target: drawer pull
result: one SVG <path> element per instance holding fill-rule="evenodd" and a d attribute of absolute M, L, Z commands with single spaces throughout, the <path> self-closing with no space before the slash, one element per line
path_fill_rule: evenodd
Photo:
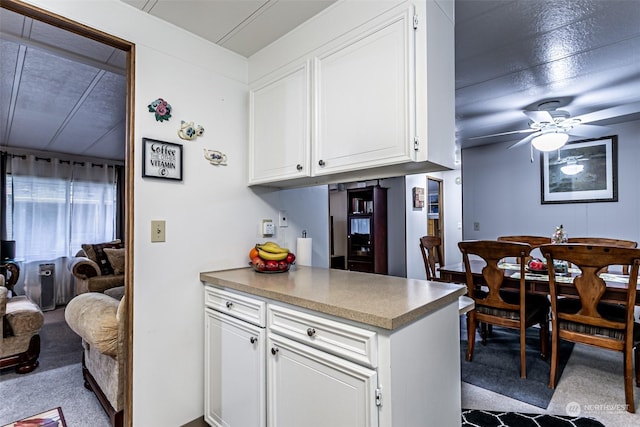
<path fill-rule="evenodd" d="M 296 167 L 298 171 L 302 171 L 303 169 L 303 168 L 301 164 L 297 164 L 297 165 Z"/>
<path fill-rule="evenodd" d="M 258 340 L 258 338 L 256 337 L 250 337 L 250 342 L 251 344 L 255 344 Z"/>
<path fill-rule="evenodd" d="M 316 333 L 316 330 L 313 328 L 308 328 L 306 332 L 309 337 L 313 337 Z"/>
<path fill-rule="evenodd" d="M 323 160 L 319 160 L 318 164 L 320 165 L 318 166 L 325 166 L 325 162 Z"/>
<path fill-rule="evenodd" d="M 271 350 L 272 355 L 276 356 L 275 355 L 279 352 L 279 349 L 276 347 L 272 347 Z"/>
<path fill-rule="evenodd" d="M 227 301 L 226 304 L 227 309 L 231 309 L 233 305 L 233 303 L 229 301 Z"/>

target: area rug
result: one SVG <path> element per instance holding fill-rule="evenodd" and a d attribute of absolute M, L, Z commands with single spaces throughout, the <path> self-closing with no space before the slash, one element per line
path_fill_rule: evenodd
<path fill-rule="evenodd" d="M 2 427 L 67 427 L 61 407 L 57 407 L 41 413 L 34 415 L 28 417 L 6 425 Z"/>
<path fill-rule="evenodd" d="M 545 414 L 530 414 L 520 413 L 462 409 L 461 426 L 466 427 L 561 427 L 605 427 L 602 423 L 593 419 L 581 417 L 561 416 Z"/>
<path fill-rule="evenodd" d="M 519 334 L 517 330 L 508 328 L 494 327 L 492 336 L 487 339 L 487 345 L 482 345 L 479 336 L 477 337 L 472 362 L 467 362 L 465 358 L 468 346 L 466 336 L 466 324 L 461 329 L 460 355 L 461 359 L 461 377 L 462 381 L 541 408 L 546 409 L 555 391 L 548 388 L 550 369 L 550 360 L 544 361 L 539 357 L 539 331 L 536 327 L 527 329 L 526 354 L 527 379 L 520 379 L 520 371 Z M 559 370 L 559 379 L 574 347 L 572 343 L 561 340 L 560 347 Z"/>

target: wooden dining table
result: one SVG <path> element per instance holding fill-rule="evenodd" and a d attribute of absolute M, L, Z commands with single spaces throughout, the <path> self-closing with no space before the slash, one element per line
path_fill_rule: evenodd
<path fill-rule="evenodd" d="M 626 301 L 626 283 L 628 283 L 628 277 L 621 274 L 603 273 L 599 276 L 605 281 L 607 286 L 601 302 L 620 303 Z M 549 295 L 549 276 L 543 273 L 526 272 L 525 277 L 526 292 L 532 294 Z M 466 275 L 463 262 L 439 267 L 440 280 L 455 283 L 466 283 Z M 578 296 L 576 289 L 572 284 L 573 277 L 580 274 L 580 269 L 570 268 L 568 273 L 556 276 L 556 283 L 563 293 L 570 295 Z M 500 266 L 505 270 L 505 281 L 502 288 L 509 289 L 519 289 L 520 270 L 518 264 L 505 263 Z M 482 274 L 482 270 L 485 265 L 484 261 L 478 260 L 469 260 L 474 279 L 474 283 L 478 286 L 484 285 Z M 636 289 L 636 305 L 640 307 L 640 283 Z"/>

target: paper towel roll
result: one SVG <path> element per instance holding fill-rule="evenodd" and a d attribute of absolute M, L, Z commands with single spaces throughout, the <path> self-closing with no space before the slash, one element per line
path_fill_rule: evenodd
<path fill-rule="evenodd" d="M 312 266 L 312 238 L 297 238 L 296 261 L 298 265 L 308 266 Z"/>

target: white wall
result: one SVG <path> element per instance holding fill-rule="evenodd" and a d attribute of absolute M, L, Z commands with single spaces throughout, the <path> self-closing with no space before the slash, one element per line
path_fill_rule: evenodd
<path fill-rule="evenodd" d="M 330 249 L 329 245 L 330 233 L 329 204 L 329 194 L 327 186 L 316 186 L 304 188 L 282 190 L 278 192 L 279 200 L 286 209 L 289 217 L 289 226 L 285 228 L 278 228 L 277 233 L 281 234 L 282 240 L 287 247 L 295 251 L 297 250 L 297 238 L 302 236 L 302 231 L 306 230 L 306 237 L 312 238 L 312 266 L 328 268 L 330 263 Z"/>
<path fill-rule="evenodd" d="M 426 279 L 426 274 L 422 257 L 419 250 L 419 238 L 427 234 L 427 208 L 413 208 L 412 199 L 412 187 L 426 187 L 427 176 L 443 180 L 444 238 L 444 253 L 445 263 L 449 264 L 461 262 L 461 256 L 457 244 L 462 238 L 462 230 L 458 228 L 458 224 L 462 222 L 462 186 L 456 183 L 456 178 L 460 176 L 460 170 L 453 170 L 444 172 L 410 175 L 405 177 L 406 219 L 406 252 L 407 278 Z"/>
<path fill-rule="evenodd" d="M 563 224 L 569 236 L 602 236 L 640 241 L 640 169 L 637 164 L 640 157 L 640 120 L 609 126 L 618 137 L 618 202 L 594 203 L 576 203 L 544 205 L 540 204 L 540 158 L 538 152 L 534 153 L 534 163 L 530 162 L 529 145 L 507 150 L 510 143 L 498 144 L 466 149 L 462 151 L 464 239 L 494 238 L 508 234 L 521 235 L 525 234 L 551 236 L 556 225 Z M 480 223 L 480 231 L 474 231 L 473 227 L 474 222 Z"/>

